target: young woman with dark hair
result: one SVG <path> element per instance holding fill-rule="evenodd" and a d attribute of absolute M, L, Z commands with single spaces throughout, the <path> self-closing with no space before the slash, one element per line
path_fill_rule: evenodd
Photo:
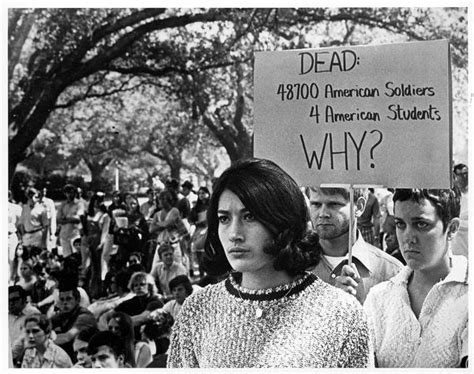
<path fill-rule="evenodd" d="M 361 306 L 349 295 L 323 282 L 306 270 L 318 264 L 320 252 L 317 242 L 307 231 L 309 215 L 303 194 L 293 179 L 272 161 L 259 159 L 252 159 L 236 163 L 224 172 L 214 186 L 207 217 L 208 223 L 205 263 L 207 273 L 216 275 L 231 272 L 226 280 L 190 295 L 184 303 L 172 332 L 168 367 L 366 367 L 372 364 L 367 323 Z"/>
<path fill-rule="evenodd" d="M 135 353 L 135 336 L 133 324 L 131 317 L 127 314 L 122 312 L 114 312 L 108 317 L 107 326 L 108 330 L 114 333 L 122 342 L 125 348 L 124 357 L 124 362 L 128 364 L 129 366 L 134 368 L 137 367 Z"/>

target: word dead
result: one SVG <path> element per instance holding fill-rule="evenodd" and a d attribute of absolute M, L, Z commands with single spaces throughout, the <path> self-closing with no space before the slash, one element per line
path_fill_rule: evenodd
<path fill-rule="evenodd" d="M 336 51 L 302 52 L 297 55 L 300 57 L 300 70 L 299 75 L 304 75 L 311 72 L 318 73 L 324 73 L 326 72 L 331 73 L 334 71 L 346 72 L 351 70 L 360 63 L 360 59 L 353 50 L 344 50 L 342 51 Z"/>

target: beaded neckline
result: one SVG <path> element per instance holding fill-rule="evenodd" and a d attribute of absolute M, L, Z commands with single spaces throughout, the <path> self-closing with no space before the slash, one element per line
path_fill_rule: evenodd
<path fill-rule="evenodd" d="M 274 288 L 254 290 L 248 289 L 240 286 L 238 282 L 241 274 L 239 273 L 231 273 L 225 282 L 225 286 L 228 292 L 233 295 L 244 300 L 257 301 L 268 301 L 275 300 L 294 295 L 300 292 L 314 282 L 318 278 L 312 273 L 307 272 L 302 276 L 290 283 L 279 286 Z"/>

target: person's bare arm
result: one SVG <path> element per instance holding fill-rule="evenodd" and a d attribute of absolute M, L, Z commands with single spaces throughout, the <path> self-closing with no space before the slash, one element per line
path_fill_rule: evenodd
<path fill-rule="evenodd" d="M 71 329 L 64 333 L 58 333 L 56 334 L 56 338 L 54 341 L 55 344 L 60 345 L 73 341 L 76 336 L 78 335 L 79 331 L 76 327 L 72 327 Z"/>

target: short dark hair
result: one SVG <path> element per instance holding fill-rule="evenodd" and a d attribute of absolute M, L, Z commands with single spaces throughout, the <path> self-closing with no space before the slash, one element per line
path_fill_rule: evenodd
<path fill-rule="evenodd" d="M 67 184 L 63 187 L 63 191 L 66 192 L 70 191 L 71 192 L 77 193 L 77 189 L 74 185 L 67 183 L 69 184 Z"/>
<path fill-rule="evenodd" d="M 99 332 L 99 330 L 95 327 L 91 327 L 83 330 L 80 330 L 78 334 L 76 335 L 75 339 L 77 339 L 88 343 L 92 337 L 93 336 Z"/>
<path fill-rule="evenodd" d="M 128 285 L 130 278 L 132 274 L 130 271 L 125 270 L 121 270 L 115 274 L 115 278 L 116 286 L 124 291 L 129 290 Z"/>
<path fill-rule="evenodd" d="M 41 329 L 47 334 L 51 331 L 51 323 L 49 319 L 48 319 L 46 315 L 37 313 L 35 313 L 27 316 L 24 321 L 24 325 L 25 327 L 28 322 L 36 322 Z"/>
<path fill-rule="evenodd" d="M 61 285 L 60 283 L 58 289 L 60 293 L 63 292 L 67 292 L 72 291 L 72 295 L 75 299 L 79 301 L 81 298 L 80 292 L 79 291 L 77 287 L 61 287 Z"/>
<path fill-rule="evenodd" d="M 125 355 L 125 347 L 123 341 L 117 335 L 110 331 L 100 331 L 92 336 L 88 343 L 87 350 L 87 355 L 94 355 L 97 351 L 100 346 L 108 346 L 117 358 L 121 355 Z"/>
<path fill-rule="evenodd" d="M 27 293 L 23 287 L 19 285 L 13 285 L 8 287 L 8 293 L 9 295 L 15 292 L 17 292 L 19 293 L 19 297 L 24 301 L 27 297 Z"/>
<path fill-rule="evenodd" d="M 460 163 L 456 164 L 453 168 L 453 172 L 456 174 L 461 170 L 464 168 L 468 168 L 466 167 L 468 166 L 462 163 Z"/>
<path fill-rule="evenodd" d="M 193 292 L 193 290 L 191 282 L 189 278 L 185 275 L 178 275 L 170 280 L 169 283 L 169 288 L 171 291 L 176 287 L 180 285 L 184 286 L 188 296 Z"/>
<path fill-rule="evenodd" d="M 291 275 L 296 275 L 317 264 L 320 257 L 320 249 L 314 236 L 308 236 L 309 213 L 304 196 L 297 184 L 285 171 L 272 161 L 263 159 L 252 158 L 245 160 L 239 161 L 224 171 L 214 184 L 209 207 L 207 212 L 208 230 L 205 247 L 203 266 L 208 273 L 214 275 L 223 274 L 231 270 L 218 235 L 218 228 L 219 224 L 217 211 L 220 197 L 224 190 L 228 190 L 234 193 L 254 217 L 269 230 L 273 237 L 273 245 L 263 250 L 275 258 L 273 266 L 278 271 L 284 270 Z"/>
<path fill-rule="evenodd" d="M 174 318 L 167 312 L 161 310 L 154 312 L 154 318 L 148 319 L 144 324 L 143 332 L 150 338 L 155 340 L 163 335 L 169 334 L 174 323 Z"/>
<path fill-rule="evenodd" d="M 436 212 L 443 223 L 443 230 L 446 231 L 448 225 L 451 220 L 456 217 L 459 217 L 460 211 L 460 195 L 453 189 L 396 189 L 393 198 L 394 205 L 398 201 L 404 201 L 411 200 L 419 204 L 423 200 L 428 200 L 435 206 Z"/>
<path fill-rule="evenodd" d="M 177 190 L 179 186 L 179 182 L 175 179 L 170 179 L 166 181 L 166 187 L 170 188 L 174 190 Z"/>
<path fill-rule="evenodd" d="M 194 186 L 193 187 L 193 183 L 189 181 L 185 181 L 182 185 L 181 187 L 184 188 L 188 188 L 186 189 L 192 190 Z"/>

